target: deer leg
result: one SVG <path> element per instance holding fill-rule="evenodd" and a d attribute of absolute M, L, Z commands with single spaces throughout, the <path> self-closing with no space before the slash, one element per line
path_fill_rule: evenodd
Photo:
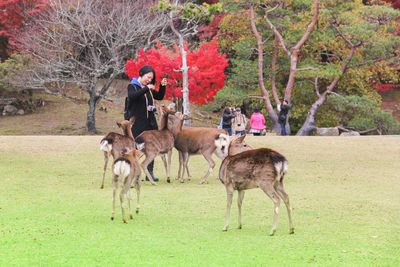
<path fill-rule="evenodd" d="M 226 216 L 225 225 L 222 231 L 227 231 L 229 226 L 230 213 L 232 201 L 233 195 L 234 190 L 231 188 L 226 187 L 227 195 L 227 203 Z"/>
<path fill-rule="evenodd" d="M 179 166 L 178 175 L 176 179 L 177 180 L 179 180 L 181 177 L 181 171 L 183 167 L 183 156 L 182 152 L 178 151 L 179 157 Z"/>
<path fill-rule="evenodd" d="M 244 196 L 245 191 L 243 190 L 238 190 L 238 202 L 237 200 L 238 206 L 238 229 L 241 229 L 242 228 L 241 213 L 241 209 Z"/>
<path fill-rule="evenodd" d="M 283 200 L 285 204 L 287 209 L 290 226 L 290 234 L 293 234 L 294 232 L 294 227 L 291 214 L 292 208 L 291 208 L 288 194 L 285 192 L 284 187 L 282 182 L 278 182 L 276 188 L 276 190 L 279 195 Z"/>
<path fill-rule="evenodd" d="M 172 149 L 168 151 L 168 163 L 167 167 L 168 165 L 167 170 L 167 182 L 170 183 L 170 171 L 172 156 Z"/>
<path fill-rule="evenodd" d="M 280 198 L 273 185 L 271 184 L 259 184 L 259 186 L 271 199 L 274 204 L 274 215 L 272 228 L 270 234 L 270 236 L 274 235 L 275 232 L 277 227 L 277 220 L 279 212 L 280 202 Z"/>
<path fill-rule="evenodd" d="M 129 215 L 130 219 L 133 219 L 133 216 L 131 206 L 131 202 L 132 198 L 131 197 L 131 193 L 129 189 L 128 189 L 127 193 L 128 207 Z"/>
<path fill-rule="evenodd" d="M 151 157 L 150 155 L 150 157 L 146 155 L 146 156 L 145 160 L 141 163 L 141 166 L 147 177 L 151 183 L 153 185 L 157 185 L 157 183 L 153 180 L 151 175 L 150 174 L 150 173 L 147 168 L 151 161 L 152 162 L 154 160 L 155 156 Z"/>
<path fill-rule="evenodd" d="M 189 170 L 188 165 L 187 163 L 186 169 L 188 177 L 188 181 L 190 181 L 192 176 Z M 188 155 L 188 157 L 187 162 L 189 159 L 190 155 Z"/>
<path fill-rule="evenodd" d="M 185 169 L 185 168 L 189 168 L 187 167 L 188 163 L 189 155 L 187 152 L 182 153 L 183 164 L 182 177 L 180 181 L 182 183 L 184 183 Z"/>
<path fill-rule="evenodd" d="M 108 163 L 109 157 L 109 153 L 105 151 L 104 154 L 104 163 L 103 174 L 102 183 L 100 189 L 103 189 L 104 187 L 105 176 Z"/>
<path fill-rule="evenodd" d="M 112 204 L 112 211 L 111 220 L 114 220 L 115 212 L 115 202 L 116 192 L 118 185 L 118 175 L 117 177 L 114 173 L 113 175 L 112 180 L 113 189 Z"/>
<path fill-rule="evenodd" d="M 125 183 L 120 193 L 120 200 L 122 216 L 122 219 L 124 223 L 127 223 L 127 220 L 125 216 L 124 203 L 124 198 L 127 193 L 128 189 L 126 189 L 126 186 Z"/>
<path fill-rule="evenodd" d="M 200 182 L 200 184 L 201 184 L 205 183 L 208 177 L 211 173 L 215 165 L 215 163 L 212 158 L 212 153 L 205 153 L 207 154 L 203 154 L 204 158 L 208 161 L 209 165 L 209 169 L 205 176 L 204 176 Z"/>
<path fill-rule="evenodd" d="M 132 185 L 132 178 L 131 173 L 126 179 L 124 186 L 125 191 L 126 189 L 126 194 L 128 202 L 128 207 L 129 215 L 130 219 L 133 219 L 132 211 L 131 206 L 131 202 L 132 198 L 131 195 L 130 188 Z"/>
<path fill-rule="evenodd" d="M 161 154 L 161 156 L 165 169 L 167 177 L 167 182 L 170 182 L 168 172 L 168 168 L 166 159 L 166 155 L 165 154 Z"/>
<path fill-rule="evenodd" d="M 139 174 L 136 179 L 136 184 L 137 200 L 136 212 L 137 214 L 139 213 L 140 205 L 140 197 L 141 181 L 140 174 Z"/>

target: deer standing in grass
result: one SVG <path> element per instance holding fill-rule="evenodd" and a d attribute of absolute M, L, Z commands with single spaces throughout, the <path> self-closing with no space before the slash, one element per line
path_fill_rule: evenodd
<path fill-rule="evenodd" d="M 183 166 L 182 179 L 179 181 L 184 182 L 184 174 L 186 168 L 190 181 L 190 173 L 188 167 L 189 155 L 202 154 L 209 164 L 209 170 L 201 180 L 200 184 L 206 182 L 208 177 L 211 173 L 215 165 L 212 155 L 214 153 L 222 159 L 227 155 L 227 149 L 229 142 L 229 137 L 225 130 L 215 128 L 195 127 L 183 127 L 183 120 L 189 119 L 188 117 L 177 111 L 174 116 L 176 117 L 168 126 L 173 134 L 175 140 L 174 143 L 175 148 L 180 152 L 180 164 L 178 178 L 180 177 L 181 164 Z"/>
<path fill-rule="evenodd" d="M 259 187 L 270 197 L 274 205 L 274 215 L 272 228 L 270 232 L 271 237 L 276 232 L 277 222 L 281 198 L 283 200 L 287 208 L 290 226 L 290 234 L 294 233 L 294 228 L 291 213 L 291 208 L 288 194 L 284 191 L 283 179 L 288 169 L 288 162 L 284 156 L 273 150 L 266 148 L 253 149 L 244 142 L 245 134 L 231 141 L 229 146 L 228 155 L 223 161 L 219 170 L 219 179 L 225 186 L 227 194 L 227 199 L 226 222 L 223 231 L 227 231 L 229 226 L 230 212 L 234 190 L 238 190 L 238 228 L 242 229 L 241 214 L 241 208 L 245 190 Z"/>
<path fill-rule="evenodd" d="M 110 153 L 114 160 L 121 155 L 124 149 L 128 149 L 130 150 L 135 149 L 135 141 L 131 131 L 131 126 L 135 123 L 135 118 L 131 117 L 129 121 L 127 120 L 122 121 L 121 123 L 117 122 L 118 127 L 122 130 L 123 135 L 113 132 L 108 133 L 100 142 L 100 150 L 104 151 L 104 165 L 102 182 L 100 188 L 103 189 L 104 187 L 105 175 L 107 167 Z"/>
<path fill-rule="evenodd" d="M 161 112 L 160 130 L 150 130 L 142 132 L 139 136 L 136 137 L 136 145 L 137 149 L 144 153 L 145 157 L 146 156 L 141 165 L 150 182 L 154 185 L 158 185 L 152 178 L 151 174 L 147 168 L 150 163 L 155 159 L 155 157 L 161 154 L 167 174 L 167 182 L 170 182 L 170 172 L 171 158 L 172 150 L 174 146 L 174 139 L 173 135 L 167 126 L 169 114 L 176 113 L 171 111 L 166 107 L 163 104 L 160 108 Z M 165 157 L 166 152 L 168 155 L 168 165 L 167 165 Z"/>
<path fill-rule="evenodd" d="M 139 213 L 140 205 L 140 199 L 141 177 L 140 179 L 141 171 L 139 161 L 140 156 L 142 152 L 135 150 L 131 150 L 128 152 L 122 152 L 122 155 L 118 156 L 115 160 L 112 167 L 112 182 L 113 188 L 112 207 L 112 211 L 111 220 L 113 220 L 115 215 L 115 203 L 116 193 L 118 186 L 119 182 L 122 182 L 122 188 L 120 192 L 120 199 L 122 215 L 122 219 L 124 223 L 127 223 L 124 206 L 124 199 L 126 195 L 128 200 L 129 213 L 130 219 L 133 219 L 132 211 L 130 201 L 131 200 L 130 187 L 133 186 L 136 188 L 137 196 L 137 200 L 136 213 Z"/>

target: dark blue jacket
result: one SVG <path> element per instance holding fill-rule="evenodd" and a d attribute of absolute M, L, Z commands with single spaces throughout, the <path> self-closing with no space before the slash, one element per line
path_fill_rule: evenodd
<path fill-rule="evenodd" d="M 132 128 L 132 133 L 135 138 L 144 131 L 158 129 L 157 123 L 154 112 L 148 111 L 147 108 L 150 105 L 154 105 L 153 97 L 156 100 L 162 100 L 165 95 L 166 87 L 161 85 L 159 91 L 153 90 L 154 89 L 149 90 L 148 86 L 142 87 L 137 80 L 137 78 L 133 78 L 131 84 L 129 84 L 127 89 L 128 93 L 128 113 L 124 119 L 128 119 L 133 116 L 135 117 L 135 122 Z"/>

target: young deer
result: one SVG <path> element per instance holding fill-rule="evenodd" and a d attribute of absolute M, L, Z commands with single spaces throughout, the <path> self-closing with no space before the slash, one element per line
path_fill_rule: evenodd
<path fill-rule="evenodd" d="M 181 182 L 184 183 L 184 174 L 186 169 L 190 180 L 190 175 L 188 167 L 188 160 L 190 155 L 198 154 L 202 154 L 209 164 L 209 170 L 201 180 L 199 184 L 203 184 L 211 173 L 215 165 L 215 163 L 212 158 L 212 154 L 214 153 L 222 159 L 227 155 L 227 150 L 229 142 L 229 137 L 226 132 L 227 131 L 215 128 L 195 127 L 182 127 L 183 121 L 188 118 L 181 114 L 183 113 L 178 112 L 174 115 L 179 119 L 174 119 L 173 122 L 169 126 L 175 138 L 175 148 L 179 151 L 180 155 L 179 157 L 183 165 L 183 169 Z M 179 167 L 178 179 L 180 175 L 180 169 Z"/>
<path fill-rule="evenodd" d="M 135 141 L 131 131 L 131 128 L 136 118 L 132 117 L 129 121 L 125 120 L 120 123 L 117 122 L 118 127 L 122 130 L 123 135 L 117 133 L 111 132 L 106 135 L 100 142 L 100 150 L 104 151 L 104 165 L 102 182 L 100 188 L 103 189 L 104 187 L 105 175 L 107 167 L 110 153 L 112 155 L 114 160 L 115 159 L 122 154 L 123 149 L 128 149 L 130 150 L 135 149 Z"/>
<path fill-rule="evenodd" d="M 169 111 L 169 109 L 163 105 L 161 107 L 161 113 L 160 130 L 153 130 L 145 131 L 139 135 L 136 139 L 136 145 L 137 149 L 144 153 L 146 157 L 141 164 L 141 166 L 149 180 L 153 185 L 158 185 L 153 180 L 151 175 L 147 168 L 148 165 L 153 161 L 155 157 L 161 154 L 164 164 L 166 168 L 167 176 L 167 182 L 170 182 L 170 175 L 171 155 L 174 144 L 174 138 L 171 132 L 167 127 L 168 123 L 168 116 L 174 112 Z M 169 156 L 167 161 L 169 161 L 168 165 L 166 164 L 165 155 L 167 152 Z"/>
<path fill-rule="evenodd" d="M 122 183 L 122 188 L 120 194 L 120 199 L 122 214 L 122 219 L 124 223 L 127 223 L 127 220 L 125 216 L 124 203 L 124 199 L 126 194 L 128 200 L 129 214 L 131 220 L 133 217 L 130 202 L 131 199 L 130 190 L 131 185 L 135 186 L 137 193 L 137 202 L 136 213 L 139 213 L 140 205 L 140 193 L 141 181 L 140 177 L 141 171 L 139 163 L 139 158 L 142 153 L 136 150 L 131 150 L 128 152 L 123 151 L 121 155 L 116 158 L 113 164 L 112 169 L 113 174 L 112 175 L 113 192 L 112 205 L 112 211 L 111 220 L 115 219 L 114 218 L 115 212 L 115 199 L 119 181 L 123 182 Z"/>
<path fill-rule="evenodd" d="M 266 148 L 253 149 L 244 143 L 245 134 L 233 140 L 230 144 L 227 157 L 223 161 L 220 167 L 219 174 L 219 179 L 225 186 L 227 194 L 227 203 L 226 220 L 223 232 L 228 230 L 232 200 L 234 190 L 238 190 L 238 227 L 240 230 L 242 226 L 241 217 L 241 208 L 245 190 L 259 187 L 270 197 L 274 204 L 274 213 L 273 224 L 270 235 L 274 235 L 277 225 L 277 220 L 281 197 L 287 208 L 290 226 L 290 234 L 294 233 L 294 228 L 292 220 L 289 198 L 284 189 L 283 183 L 283 179 L 288 169 L 288 162 L 283 155 L 273 150 Z"/>

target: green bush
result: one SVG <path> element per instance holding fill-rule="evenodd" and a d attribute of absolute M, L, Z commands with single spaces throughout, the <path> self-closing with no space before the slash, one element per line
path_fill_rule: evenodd
<path fill-rule="evenodd" d="M 365 130 L 375 128 L 381 131 L 382 134 L 396 134 L 400 133 L 400 124 L 395 120 L 390 112 L 381 110 L 377 102 L 373 101 L 365 96 L 360 97 L 358 96 L 347 96 L 331 95 L 328 99 L 329 105 L 340 119 L 340 123 L 344 126 L 352 127 L 358 130 Z"/>

